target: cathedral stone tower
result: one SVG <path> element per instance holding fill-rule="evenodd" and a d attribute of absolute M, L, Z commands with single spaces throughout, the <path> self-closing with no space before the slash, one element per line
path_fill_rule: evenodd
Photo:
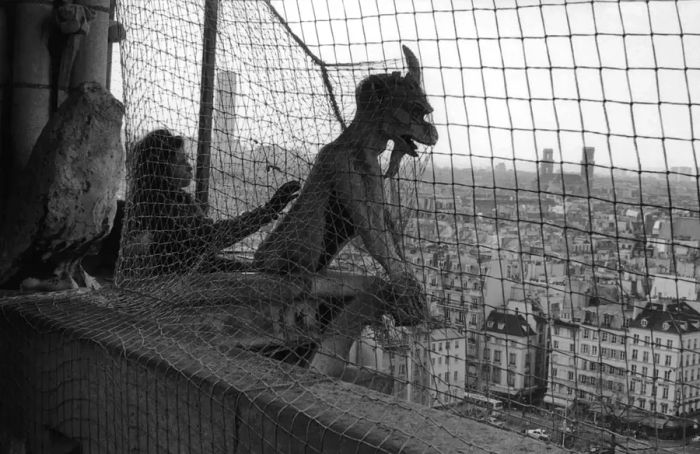
<path fill-rule="evenodd" d="M 540 164 L 540 176 L 549 176 L 553 174 L 553 149 L 549 148 L 545 148 L 543 151 L 543 158 Z"/>
<path fill-rule="evenodd" d="M 592 189 L 593 178 L 594 174 L 595 162 L 594 157 L 595 151 L 595 147 L 584 147 L 582 153 L 582 158 L 580 164 L 580 171 L 581 177 L 588 181 L 588 189 Z"/>

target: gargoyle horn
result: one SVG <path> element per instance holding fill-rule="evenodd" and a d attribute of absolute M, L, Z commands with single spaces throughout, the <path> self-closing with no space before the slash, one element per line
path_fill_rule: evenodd
<path fill-rule="evenodd" d="M 406 60 L 408 67 L 408 71 L 406 75 L 412 77 L 419 85 L 421 82 L 421 71 L 419 62 L 417 58 L 411 50 L 407 46 L 403 45 L 402 47 Z"/>

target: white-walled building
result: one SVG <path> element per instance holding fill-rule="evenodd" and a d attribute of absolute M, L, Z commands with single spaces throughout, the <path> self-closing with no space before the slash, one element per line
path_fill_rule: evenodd
<path fill-rule="evenodd" d="M 432 406 L 440 406 L 458 402 L 462 400 L 465 388 L 465 344 L 464 335 L 452 328 L 439 328 L 428 331 L 405 327 L 390 327 L 384 330 L 365 329 L 360 341 L 355 343 L 350 352 L 351 362 L 358 366 L 376 370 L 394 378 L 392 394 L 399 398 Z"/>
<path fill-rule="evenodd" d="M 656 301 L 643 310 L 630 324 L 628 349 L 630 356 L 630 378 L 629 395 L 634 401 L 630 403 L 640 410 L 651 411 L 670 416 L 687 416 L 700 414 L 700 315 L 684 303 L 664 304 Z"/>
<path fill-rule="evenodd" d="M 555 319 L 551 328 L 551 349 L 547 391 L 543 402 L 562 408 L 568 408 L 576 401 L 588 402 L 590 410 L 598 412 L 614 412 L 616 416 L 633 421 L 645 421 L 645 414 L 656 413 L 661 418 L 651 419 L 669 430 L 682 424 L 670 417 L 697 418 L 700 414 L 700 314 L 684 302 L 664 302 L 658 300 L 649 304 L 632 318 L 625 322 L 625 314 L 617 304 L 587 307 L 582 324 Z"/>
<path fill-rule="evenodd" d="M 627 333 L 624 327 L 624 314 L 617 303 L 597 306 L 590 306 L 584 309 L 582 323 L 573 323 L 557 320 L 552 324 L 550 362 L 547 391 L 544 402 L 559 408 L 569 408 L 575 401 L 587 403 L 589 410 L 599 413 L 613 412 L 619 416 L 628 405 L 627 340 Z"/>

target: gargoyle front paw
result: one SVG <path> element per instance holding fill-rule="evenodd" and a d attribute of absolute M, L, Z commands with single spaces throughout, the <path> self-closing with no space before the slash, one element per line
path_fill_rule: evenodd
<path fill-rule="evenodd" d="M 424 288 L 410 272 L 404 272 L 400 274 L 392 276 L 388 286 L 385 290 L 382 295 L 388 311 L 396 320 L 399 325 L 413 325 L 426 321 L 428 314 Z"/>

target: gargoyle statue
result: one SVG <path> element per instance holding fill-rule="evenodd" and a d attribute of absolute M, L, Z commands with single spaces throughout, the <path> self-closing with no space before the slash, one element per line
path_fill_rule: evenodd
<path fill-rule="evenodd" d="M 398 72 L 370 75 L 359 84 L 356 90 L 356 113 L 351 123 L 338 138 L 321 149 L 298 198 L 256 252 L 253 265 L 258 270 L 282 274 L 323 272 L 349 241 L 359 235 L 369 253 L 387 272 L 394 296 L 421 293 L 421 289 L 409 266 L 402 258 L 387 222 L 383 178 L 378 157 L 387 149 L 389 139 L 395 143 L 386 175 L 395 175 L 403 155 L 417 156 L 415 142 L 433 146 L 438 138 L 437 129 L 425 117 L 433 111 L 421 86 L 421 71 L 418 59 L 405 45 L 403 49 L 409 71 L 403 76 Z M 356 302 L 350 303 L 325 331 L 332 335 L 322 342 L 318 352 L 346 358 L 353 340 L 367 321 L 378 319 L 379 298 L 357 298 Z M 311 364 L 329 374 L 337 373 L 337 364 L 319 364 L 323 361 L 318 354 Z"/>

